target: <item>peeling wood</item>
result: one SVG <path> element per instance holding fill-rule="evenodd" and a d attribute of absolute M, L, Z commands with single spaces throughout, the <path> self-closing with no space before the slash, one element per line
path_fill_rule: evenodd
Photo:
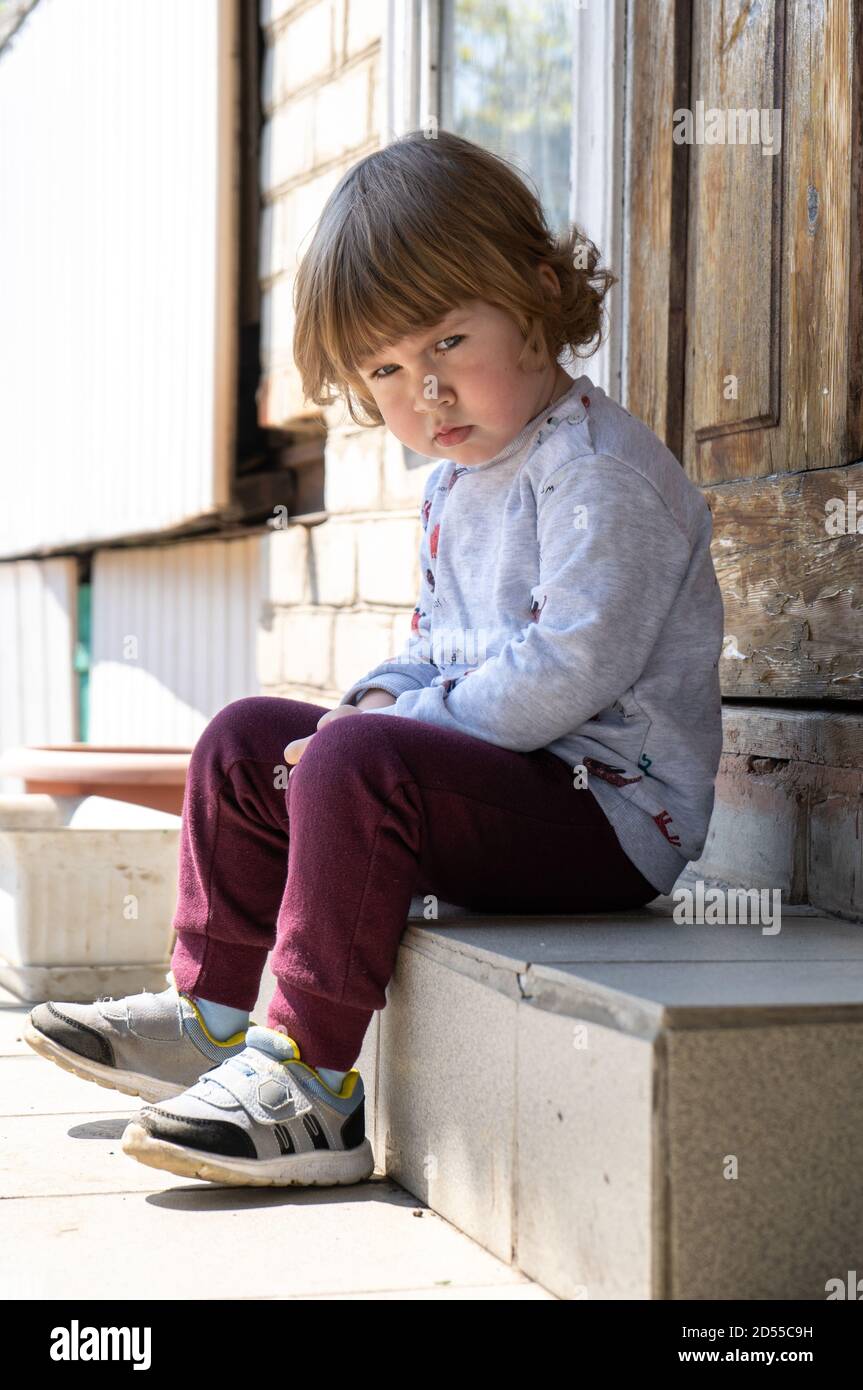
<path fill-rule="evenodd" d="M 628 364 L 627 407 L 663 438 L 704 492 L 713 513 L 713 556 L 725 604 L 725 635 L 720 670 L 724 696 L 766 699 L 863 699 L 863 531 L 831 536 L 825 524 L 827 502 L 863 494 L 863 10 L 863 0 L 831 0 L 831 4 L 716 4 L 714 0 L 658 0 L 650 8 L 635 6 L 629 49 L 630 212 L 629 307 L 632 359 Z M 676 145 L 670 136 L 673 110 L 693 108 L 696 99 L 723 109 L 782 109 L 780 152 L 767 156 L 756 146 Z M 737 382 L 737 396 L 725 392 L 729 376 Z"/>
<path fill-rule="evenodd" d="M 725 608 L 725 640 L 719 668 L 724 695 L 787 698 L 863 698 L 863 534 L 827 534 L 828 504 L 837 498 L 844 502 L 855 492 L 863 502 L 863 463 L 848 468 L 803 472 L 782 480 L 746 480 L 705 491 L 713 518 L 712 554 Z"/>

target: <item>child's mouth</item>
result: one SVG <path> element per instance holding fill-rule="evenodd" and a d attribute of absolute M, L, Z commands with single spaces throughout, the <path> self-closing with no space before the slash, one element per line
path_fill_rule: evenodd
<path fill-rule="evenodd" d="M 434 442 L 448 447 L 460 444 L 466 439 L 473 427 L 471 426 L 464 426 L 453 429 L 441 431 L 436 434 L 434 438 Z"/>

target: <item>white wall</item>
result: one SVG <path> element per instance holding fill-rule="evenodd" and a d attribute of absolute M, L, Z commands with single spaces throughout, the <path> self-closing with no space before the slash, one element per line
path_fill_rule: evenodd
<path fill-rule="evenodd" d="M 226 500 L 234 378 L 234 119 L 233 0 L 40 0 L 0 55 L 0 556 L 22 555 L 38 547 L 154 532 L 211 511 Z"/>
<path fill-rule="evenodd" d="M 249 536 L 230 541 L 204 540 L 158 547 L 109 549 L 94 556 L 92 574 L 92 645 L 89 742 L 95 743 L 192 746 L 207 722 L 229 701 L 260 693 L 256 669 L 256 633 L 266 585 L 266 536 Z"/>
<path fill-rule="evenodd" d="M 40 562 L 22 561 L 0 565 L 0 633 L 3 639 L 0 654 L 0 750 L 27 744 L 72 742 L 76 737 L 76 680 L 73 667 L 75 634 L 76 566 L 72 559 L 59 558 Z M 20 792 L 21 780 L 0 777 L 0 793 Z"/>

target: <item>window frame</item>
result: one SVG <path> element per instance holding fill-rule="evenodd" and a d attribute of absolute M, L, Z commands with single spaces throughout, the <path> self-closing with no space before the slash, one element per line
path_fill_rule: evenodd
<path fill-rule="evenodd" d="M 604 260 L 621 281 L 608 294 L 603 344 L 589 361 L 589 376 L 613 397 L 622 401 L 626 386 L 623 372 L 626 352 L 626 168 L 626 50 L 627 0 L 607 0 L 601 5 L 580 5 L 574 0 L 575 14 L 569 215 L 597 243 Z M 440 119 L 442 83 L 445 79 L 440 48 L 444 6 L 455 0 L 388 0 L 384 47 L 387 122 L 386 141 Z"/>

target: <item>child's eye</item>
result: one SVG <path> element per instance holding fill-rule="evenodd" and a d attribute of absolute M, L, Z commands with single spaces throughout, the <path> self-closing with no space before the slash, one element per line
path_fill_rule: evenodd
<path fill-rule="evenodd" d="M 400 368 L 392 365 L 389 370 L 385 367 L 377 368 L 371 375 L 372 380 L 381 379 L 385 379 Z M 455 334 L 440 340 L 438 342 L 456 345 L 463 339 L 465 335 Z M 451 346 L 441 350 L 445 353 L 452 350 Z"/>

